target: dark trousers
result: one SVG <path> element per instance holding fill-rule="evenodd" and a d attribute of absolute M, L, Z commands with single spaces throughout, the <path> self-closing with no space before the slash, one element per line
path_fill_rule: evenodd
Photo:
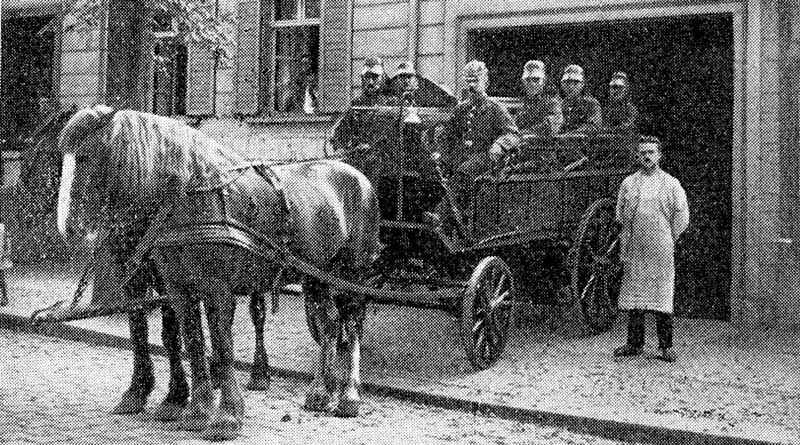
<path fill-rule="evenodd" d="M 660 348 L 671 348 L 673 337 L 673 318 L 672 314 L 652 311 L 638 310 L 629 310 L 628 334 L 627 343 L 631 346 L 638 348 L 644 347 L 645 324 L 645 313 L 650 312 L 655 316 L 658 339 Z"/>

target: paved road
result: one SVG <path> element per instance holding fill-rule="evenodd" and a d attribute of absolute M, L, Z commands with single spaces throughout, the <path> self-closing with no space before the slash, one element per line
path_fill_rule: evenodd
<path fill-rule="evenodd" d="M 183 444 L 202 443 L 197 434 L 178 430 L 174 423 L 163 423 L 148 419 L 147 413 L 134 416 L 113 416 L 108 413 L 127 384 L 132 363 L 131 352 L 0 329 L 0 443 L 7 444 Z M 246 394 L 247 417 L 242 437 L 236 444 L 469 444 L 617 444 L 622 443 L 568 432 L 562 429 L 546 427 L 430 407 L 367 394 L 362 416 L 356 419 L 345 419 L 303 411 L 301 407 L 306 383 L 275 378 L 268 394 L 250 392 Z M 166 359 L 155 357 L 158 386 L 151 397 L 151 407 L 165 394 Z M 245 381 L 245 374 L 240 374 L 240 381 Z"/>

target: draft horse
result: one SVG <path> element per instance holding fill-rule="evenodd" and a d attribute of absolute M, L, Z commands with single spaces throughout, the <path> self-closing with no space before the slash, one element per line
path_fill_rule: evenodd
<path fill-rule="evenodd" d="M 34 143 L 24 151 L 19 187 L 16 191 L 20 198 L 21 212 L 17 222 L 19 231 L 35 231 L 37 225 L 44 221 L 55 220 L 57 192 L 59 188 L 61 155 L 58 149 L 58 134 L 78 109 L 71 108 L 56 111 L 45 119 L 33 136 Z M 126 286 L 117 290 L 118 280 L 123 273 L 119 269 L 127 260 L 142 233 L 142 224 L 147 221 L 140 220 L 138 224 L 118 225 L 111 229 L 101 245 L 96 246 L 91 243 L 79 247 L 96 251 L 94 269 L 95 283 L 93 290 L 94 297 L 106 296 L 111 292 L 123 292 L 126 298 L 133 300 L 143 299 L 149 287 L 158 287 L 157 278 L 150 262 L 146 262 Z M 142 411 L 156 381 L 149 349 L 147 312 L 143 311 L 133 311 L 128 314 L 130 336 L 133 347 L 133 371 L 129 387 L 113 410 L 114 414 L 134 414 Z M 154 413 L 154 417 L 163 420 L 174 420 L 185 405 L 188 398 L 188 387 L 180 358 L 180 341 L 175 311 L 167 304 L 161 308 L 162 318 L 162 341 L 169 353 L 170 371 L 171 376 L 168 394 Z M 82 191 L 81 208 L 73 209 L 74 214 L 100 204 L 89 189 Z M 254 368 L 253 378 L 249 384 L 254 387 L 265 386 L 264 372 Z M 97 221 L 89 221 L 91 230 L 98 226 Z"/>
<path fill-rule="evenodd" d="M 88 243 L 80 248 L 95 251 L 93 269 L 94 281 L 92 302 L 100 301 L 118 303 L 120 298 L 134 301 L 144 299 L 151 288 L 163 293 L 163 285 L 153 262 L 147 257 L 124 286 L 119 286 L 125 274 L 124 266 L 133 254 L 149 224 L 153 209 L 127 209 L 120 214 L 122 207 L 119 203 L 99 213 L 96 208 L 105 204 L 103 197 L 97 196 L 97 187 L 91 188 L 84 187 L 90 175 L 82 175 L 80 183 L 76 186 L 79 204 L 71 208 L 72 214 L 84 215 L 82 232 L 96 231 L 99 226 L 105 226 L 107 233 L 100 244 Z M 34 144 L 25 152 L 18 191 L 22 197 L 21 230 L 28 229 L 42 220 L 55 220 L 56 202 L 60 178 L 62 157 L 58 149 L 58 134 L 78 108 L 61 110 L 49 116 L 37 131 Z M 129 386 L 113 410 L 113 414 L 133 414 L 142 412 L 155 384 L 155 378 L 148 340 L 148 310 L 135 310 L 128 313 L 128 323 L 133 353 L 133 369 Z M 162 324 L 161 338 L 167 352 L 170 366 L 170 379 L 168 394 L 152 414 L 156 419 L 168 421 L 177 419 L 189 399 L 189 390 L 180 356 L 181 344 L 175 311 L 169 304 L 161 305 Z M 247 388 L 253 390 L 267 390 L 270 382 L 269 368 L 263 344 L 263 330 L 265 319 L 263 294 L 251 294 L 250 311 L 256 334 L 255 356 Z M 105 213 L 103 222 L 94 218 L 100 213 Z"/>
<path fill-rule="evenodd" d="M 63 157 L 57 209 L 58 230 L 69 240 L 81 234 L 73 228 L 81 226 L 71 215 L 73 187 L 100 190 L 106 204 L 92 208 L 121 220 L 147 209 L 158 209 L 147 230 L 157 230 L 150 255 L 178 314 L 191 366 L 191 397 L 180 418 L 183 429 L 202 430 L 206 439 L 233 439 L 240 433 L 244 414 L 244 400 L 234 375 L 233 322 L 236 294 L 265 293 L 281 268 L 281 254 L 290 254 L 322 270 L 347 279 L 360 280 L 380 252 L 378 200 L 367 178 L 347 164 L 326 160 L 270 167 L 249 163 L 238 154 L 177 120 L 129 110 L 115 111 L 102 105 L 78 111 L 59 134 L 59 147 Z M 364 308 L 362 296 L 332 292 L 325 284 L 310 278 L 304 282 L 310 324 L 321 334 L 321 348 L 316 373 L 305 402 L 309 409 L 327 410 L 337 388 L 332 366 L 339 345 L 347 355 L 349 375 L 339 394 L 338 409 L 344 415 L 357 415 L 359 403 L 359 335 Z M 220 394 L 218 406 L 215 400 L 206 355 L 199 305 L 204 305 Z M 106 215 L 79 214 L 81 220 L 108 220 Z"/>

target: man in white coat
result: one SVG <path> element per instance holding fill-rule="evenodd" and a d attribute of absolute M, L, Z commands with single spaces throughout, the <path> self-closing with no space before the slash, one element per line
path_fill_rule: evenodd
<path fill-rule="evenodd" d="M 625 268 L 619 298 L 619 309 L 629 311 L 627 344 L 616 349 L 613 356 L 632 356 L 641 354 L 644 346 L 644 318 L 646 311 L 655 314 L 661 359 L 671 363 L 676 357 L 672 349 L 674 284 L 675 280 L 674 255 L 675 242 L 689 225 L 689 210 L 685 192 L 678 180 L 660 168 L 661 144 L 657 138 L 645 137 L 639 142 L 637 157 L 641 167 L 639 171 L 625 178 L 619 191 L 615 217 L 622 226 L 620 238 L 620 256 Z"/>

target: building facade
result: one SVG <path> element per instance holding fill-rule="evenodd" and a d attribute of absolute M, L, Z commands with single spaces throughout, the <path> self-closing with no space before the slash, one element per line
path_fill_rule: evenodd
<path fill-rule="evenodd" d="M 554 81 L 566 64 L 579 63 L 586 69 L 588 89 L 603 102 L 609 77 L 615 70 L 628 73 L 641 114 L 640 130 L 666 141 L 665 167 L 685 184 L 693 210 L 692 226 L 679 245 L 676 308 L 680 315 L 740 321 L 791 324 L 800 318 L 798 259 L 800 244 L 798 138 L 800 134 L 800 101 L 797 94 L 800 63 L 800 1 L 752 0 L 726 1 L 617 0 L 217 0 L 218 9 L 235 14 L 237 47 L 232 61 L 219 60 L 200 44 L 178 49 L 159 44 L 159 36 L 169 36 L 169 20 L 149 34 L 125 0 L 106 0 L 110 13 L 90 34 L 63 31 L 65 5 L 58 1 L 18 0 L 2 4 L 4 113 L 27 99 L 30 116 L 51 106 L 90 105 L 101 102 L 185 118 L 224 143 L 255 159 L 306 159 L 326 154 L 332 126 L 358 88 L 361 63 L 369 56 L 382 56 L 390 73 L 402 60 L 412 60 L 421 74 L 452 91 L 460 91 L 459 68 L 471 58 L 484 59 L 492 72 L 490 95 L 515 97 L 522 66 L 528 58 L 544 60 Z M 22 56 L 6 48 L 13 30 L 20 29 L 17 41 L 37 46 L 41 58 L 26 61 L 48 72 L 35 78 L 48 79 L 33 86 L 13 78 Z M 38 36 L 37 44 L 24 37 L 26 32 Z M 165 62 L 154 65 L 152 54 L 160 55 Z"/>

